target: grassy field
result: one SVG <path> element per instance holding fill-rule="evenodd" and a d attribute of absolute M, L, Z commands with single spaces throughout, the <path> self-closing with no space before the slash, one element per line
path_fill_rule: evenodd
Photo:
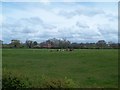
<path fill-rule="evenodd" d="M 49 51 L 51 50 L 39 49 L 3 49 L 2 55 L 2 59 L 3 69 L 10 70 L 8 71 L 14 72 L 18 74 L 21 74 L 28 77 L 32 83 L 33 85 L 37 87 L 39 81 L 40 82 L 41 81 L 41 77 L 44 76 L 46 76 L 52 78 L 64 78 L 66 77 L 72 79 L 78 86 L 79 87 L 83 88 L 88 87 L 93 87 L 91 88 L 98 87 L 107 87 L 105 88 L 117 87 L 118 83 L 118 51 L 113 49 L 108 50 L 106 49 L 102 50 L 98 49 L 94 50 L 88 49 L 83 49 L 75 50 L 70 52 L 66 51 L 62 52 L 58 52 L 55 50 L 51 52 Z"/>

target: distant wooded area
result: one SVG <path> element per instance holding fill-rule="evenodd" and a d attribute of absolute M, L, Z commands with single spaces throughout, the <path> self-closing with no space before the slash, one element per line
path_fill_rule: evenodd
<path fill-rule="evenodd" d="M 68 40 L 64 39 L 60 39 L 52 38 L 54 39 L 49 39 L 43 42 L 39 43 L 37 41 L 27 40 L 25 41 L 27 42 L 22 42 L 19 40 L 10 40 L 12 41 L 8 44 L 4 44 L 2 40 L 0 40 L 1 47 L 0 45 L 0 47 L 5 48 L 41 48 L 56 49 L 118 49 L 120 45 L 120 43 L 107 42 L 104 40 L 99 40 L 95 43 L 73 43 Z"/>

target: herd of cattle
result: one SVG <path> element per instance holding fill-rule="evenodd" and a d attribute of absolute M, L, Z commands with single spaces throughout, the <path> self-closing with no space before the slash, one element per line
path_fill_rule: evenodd
<path fill-rule="evenodd" d="M 58 49 L 55 51 L 73 51 L 75 49 L 71 49 L 67 48 L 69 49 Z M 54 50 L 49 50 L 52 52 Z"/>

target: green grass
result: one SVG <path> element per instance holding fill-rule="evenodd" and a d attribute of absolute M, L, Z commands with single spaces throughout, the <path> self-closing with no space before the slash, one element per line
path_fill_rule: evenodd
<path fill-rule="evenodd" d="M 108 50 L 106 49 L 102 50 L 97 49 L 99 50 L 83 49 L 75 50 L 71 52 L 63 51 L 65 52 L 57 52 L 56 50 L 51 52 L 49 50 L 45 49 L 3 49 L 2 56 L 3 56 L 2 59 L 3 68 L 12 72 L 19 74 L 21 74 L 28 77 L 32 84 L 36 87 L 38 86 L 39 82 L 41 82 L 41 78 L 42 76 L 46 76 L 52 78 L 63 78 L 67 77 L 73 80 L 78 86 L 79 87 L 83 88 L 88 87 L 93 87 L 91 88 L 98 87 L 103 87 L 108 88 L 117 87 L 118 85 L 118 51 L 113 49 Z"/>

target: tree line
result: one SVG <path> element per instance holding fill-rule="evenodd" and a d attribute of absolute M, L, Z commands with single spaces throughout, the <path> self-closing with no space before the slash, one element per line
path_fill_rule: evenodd
<path fill-rule="evenodd" d="M 49 39 L 40 43 L 36 42 L 38 41 L 26 40 L 24 43 L 19 40 L 10 40 L 12 41 L 8 44 L 4 44 L 2 40 L 0 40 L 0 45 L 1 45 L 0 47 L 5 48 L 46 48 L 51 49 L 49 48 L 56 49 L 118 49 L 120 45 L 120 43 L 107 42 L 104 40 L 99 40 L 95 43 L 72 43 L 68 40 L 64 39 L 60 39 L 52 38 L 54 39 Z"/>

